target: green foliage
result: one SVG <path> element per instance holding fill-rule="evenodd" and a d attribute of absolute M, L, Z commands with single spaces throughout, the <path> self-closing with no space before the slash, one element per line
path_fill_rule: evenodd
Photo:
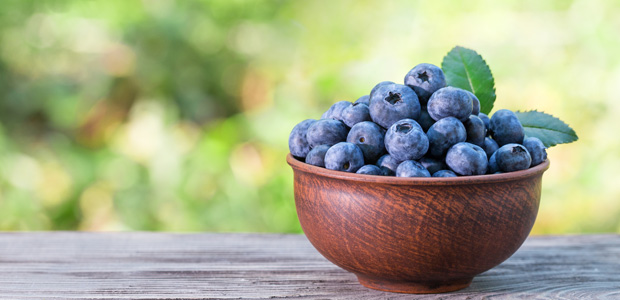
<path fill-rule="evenodd" d="M 481 56 L 473 50 L 458 46 L 456 46 L 445 56 L 442 62 L 442 68 L 445 74 L 448 85 L 457 87 L 468 90 L 475 94 L 480 101 L 480 112 L 487 114 L 491 112 L 496 97 L 495 92 L 494 80 L 489 67 Z M 574 142 L 578 139 L 575 131 L 562 121 L 550 115 L 543 112 L 533 111 L 517 112 L 517 116 L 524 127 L 525 135 L 539 138 L 548 148 L 558 144 Z"/>
<path fill-rule="evenodd" d="M 146 4 L 128 1 L 85 2 L 77 1 L 9 1 L 0 12 L 0 230 L 76 230 L 160 230 L 271 231 L 300 232 L 292 199 L 292 178 L 285 170 L 286 142 L 272 137 L 286 136 L 290 123 L 268 122 L 264 127 L 246 113 L 266 108 L 271 87 L 254 51 L 268 42 L 255 37 L 270 37 L 272 45 L 287 46 L 286 34 L 278 25 L 285 16 L 277 15 L 283 8 L 281 4 L 256 1 L 251 4 L 238 1 L 171 2 L 153 1 Z M 266 137 L 252 132 L 261 127 L 271 135 Z"/>
<path fill-rule="evenodd" d="M 382 80 L 401 82 L 407 70 L 421 62 L 437 62 L 459 39 L 480 50 L 492 64 L 503 109 L 540 108 L 564 117 L 581 135 L 582 142 L 551 149 L 552 168 L 545 173 L 540 212 L 532 233 L 620 232 L 620 203 L 617 189 L 618 139 L 611 138 L 620 124 L 614 88 L 620 66 L 617 32 L 604 24 L 614 24 L 620 5 L 619 1 L 532 1 L 522 4 L 499 1 L 468 1 L 466 5 L 446 5 L 436 1 L 390 1 L 389 6 L 371 1 L 280 1 L 258 0 L 135 1 L 117 0 L 96 1 L 4 0 L 0 12 L 0 230 L 94 230 L 249 231 L 300 232 L 293 199 L 293 173 L 285 161 L 288 133 L 299 120 L 317 117 L 335 101 L 356 99 Z M 493 23 L 493 31 L 480 29 Z"/>
<path fill-rule="evenodd" d="M 496 99 L 494 81 L 492 74 L 489 67 L 481 56 L 475 51 L 464 47 L 456 46 L 443 58 L 442 64 L 442 68 L 446 77 L 447 85 L 456 87 L 467 90 L 475 94 L 480 102 L 480 111 L 488 115 L 492 110 L 495 99 Z"/>
<path fill-rule="evenodd" d="M 576 141 L 578 137 L 574 130 L 561 120 L 547 113 L 537 111 L 527 111 L 523 112 L 517 111 L 516 114 L 524 129 L 525 135 L 531 137 L 536 137 L 540 139 L 546 147 L 551 147 L 558 144 L 569 143 Z"/>

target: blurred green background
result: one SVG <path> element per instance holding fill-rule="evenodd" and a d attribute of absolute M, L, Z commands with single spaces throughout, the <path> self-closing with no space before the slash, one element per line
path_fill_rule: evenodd
<path fill-rule="evenodd" d="M 549 149 L 551 167 L 544 177 L 541 208 L 533 233 L 620 232 L 620 92 L 620 1 L 469 1 L 460 5 L 455 1 L 124 1 L 43 1 L 3 0 L 0 12 L 0 230 L 133 230 L 301 232 L 294 210 L 292 172 L 285 162 L 288 134 L 296 123 L 307 118 L 317 118 L 335 101 L 356 99 L 382 80 L 401 81 L 408 70 L 420 62 L 440 64 L 443 56 L 456 44 L 471 48 L 483 55 L 494 74 L 498 97 L 494 107 L 517 110 L 537 109 L 549 112 L 571 125 L 581 137 L 578 142 Z"/>

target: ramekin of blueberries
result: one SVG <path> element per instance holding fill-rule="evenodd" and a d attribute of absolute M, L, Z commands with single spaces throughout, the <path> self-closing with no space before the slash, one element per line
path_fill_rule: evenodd
<path fill-rule="evenodd" d="M 577 140 L 577 135 L 567 124 L 550 115 L 539 111 L 516 112 L 505 109 L 496 110 L 491 116 L 495 94 L 494 81 L 488 66 L 481 56 L 471 49 L 456 46 L 444 57 L 441 68 L 433 64 L 421 63 L 412 68 L 405 76 L 402 84 L 389 81 L 383 81 L 374 86 L 368 95 L 361 96 L 354 102 L 344 101 L 336 102 L 318 120 L 308 119 L 301 122 L 292 129 L 289 138 L 290 153 L 297 159 L 308 164 L 333 170 L 372 175 L 406 177 L 453 177 L 502 173 L 523 170 L 540 164 L 547 159 L 546 149 L 551 146 Z"/>

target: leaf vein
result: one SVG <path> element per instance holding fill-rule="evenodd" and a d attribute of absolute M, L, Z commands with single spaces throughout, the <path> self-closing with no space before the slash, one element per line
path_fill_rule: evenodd
<path fill-rule="evenodd" d="M 459 49 L 459 56 L 463 65 L 466 75 L 466 79 L 467 79 L 470 86 L 471 90 L 472 93 L 476 94 L 476 92 L 475 90 L 472 82 L 470 73 L 467 67 L 467 65 L 465 61 L 461 51 Z"/>

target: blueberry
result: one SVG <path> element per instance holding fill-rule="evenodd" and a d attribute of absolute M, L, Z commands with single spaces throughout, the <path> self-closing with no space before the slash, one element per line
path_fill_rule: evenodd
<path fill-rule="evenodd" d="M 312 165 L 320 167 L 325 167 L 325 163 L 324 161 L 326 153 L 330 146 L 326 145 L 320 145 L 315 147 L 308 153 L 306 157 L 305 162 Z"/>
<path fill-rule="evenodd" d="M 529 152 L 531 156 L 531 163 L 530 167 L 535 166 L 543 162 L 547 159 L 546 147 L 544 145 L 541 140 L 535 137 L 528 137 L 523 140 L 523 145 Z"/>
<path fill-rule="evenodd" d="M 428 170 L 424 168 L 424 166 L 418 162 L 413 160 L 404 160 L 398 167 L 396 171 L 396 177 L 430 177 L 430 174 Z"/>
<path fill-rule="evenodd" d="M 428 130 L 435 122 L 430 116 L 426 108 L 427 107 L 422 107 L 420 117 L 418 121 L 419 124 L 426 133 Z"/>
<path fill-rule="evenodd" d="M 369 94 L 369 98 L 373 98 L 372 97 L 372 95 L 378 90 L 384 87 L 395 84 L 394 82 L 390 81 L 383 81 L 375 85 L 372 89 Z M 370 99 L 369 100 L 370 103 Z"/>
<path fill-rule="evenodd" d="M 339 101 L 332 105 L 321 117 L 321 119 L 331 119 L 342 120 L 342 116 L 341 115 L 344 109 L 350 106 L 351 106 L 351 102 L 347 101 Z"/>
<path fill-rule="evenodd" d="M 421 107 L 416 94 L 412 89 L 404 85 L 394 84 L 379 88 L 376 92 L 371 95 L 369 108 L 371 119 L 376 123 L 384 128 L 388 128 L 394 123 L 402 119 L 418 119 L 420 116 Z"/>
<path fill-rule="evenodd" d="M 360 122 L 366 121 L 370 121 L 369 109 L 366 104 L 358 103 L 354 103 L 343 110 L 341 114 L 341 119 L 347 126 L 352 127 L 356 124 Z"/>
<path fill-rule="evenodd" d="M 522 144 L 524 137 L 524 130 L 515 113 L 506 109 L 501 109 L 494 113 L 490 120 L 490 126 L 493 139 L 497 142 L 500 147 L 507 144 L 512 143 Z"/>
<path fill-rule="evenodd" d="M 476 115 L 470 115 L 468 120 L 464 122 L 464 124 L 467 134 L 467 142 L 477 145 L 482 147 L 484 145 L 484 141 L 486 134 L 486 128 L 483 121 Z"/>
<path fill-rule="evenodd" d="M 529 151 L 522 145 L 514 143 L 510 143 L 502 146 L 497 150 L 495 154 L 498 167 L 500 171 L 505 172 L 511 172 L 515 171 L 522 170 L 529 168 L 531 164 L 531 157 Z"/>
<path fill-rule="evenodd" d="M 473 144 L 465 142 L 461 142 L 456 144 L 449 149 L 446 156 L 446 162 L 450 169 L 460 175 L 484 175 L 487 171 L 488 162 L 486 154 L 482 148 Z"/>
<path fill-rule="evenodd" d="M 487 115 L 483 113 L 479 113 L 478 116 L 484 123 L 487 131 L 487 134 L 485 135 L 489 136 L 491 132 L 490 129 L 490 119 Z"/>
<path fill-rule="evenodd" d="M 390 155 L 389 154 L 385 154 L 378 159 L 376 165 L 387 171 L 387 175 L 393 175 L 401 161 L 399 161 L 395 159 Z"/>
<path fill-rule="evenodd" d="M 416 160 L 422 157 L 427 152 L 429 145 L 429 140 L 418 123 L 414 120 L 410 119 L 404 119 L 395 123 L 390 127 L 385 136 L 385 146 L 389 154 L 398 161 L 411 160 Z"/>
<path fill-rule="evenodd" d="M 426 63 L 422 63 L 417 65 L 408 72 L 404 79 L 404 83 L 415 91 L 420 100 L 421 104 L 426 104 L 433 93 L 439 89 L 446 86 L 446 80 L 442 69 L 434 65 Z"/>
<path fill-rule="evenodd" d="M 303 158 L 307 155 L 310 150 L 310 146 L 307 139 L 307 132 L 309 127 L 317 121 L 312 119 L 307 119 L 297 124 L 292 130 L 289 136 L 289 141 L 288 139 L 290 153 L 294 156 L 299 158 Z"/>
<path fill-rule="evenodd" d="M 498 144 L 492 139 L 488 137 L 485 137 L 484 142 L 482 147 L 486 153 L 488 158 L 490 158 L 495 151 L 499 148 Z"/>
<path fill-rule="evenodd" d="M 384 151 L 384 130 L 374 123 L 369 121 L 366 121 L 355 124 L 350 130 L 346 140 L 347 142 L 355 144 L 361 149 L 364 155 L 365 161 L 370 162 L 374 162 Z"/>
<path fill-rule="evenodd" d="M 450 170 L 440 170 L 432 174 L 432 177 L 458 177 L 457 174 Z"/>
<path fill-rule="evenodd" d="M 464 125 L 457 119 L 453 117 L 448 117 L 439 120 L 431 126 L 427 132 L 427 136 L 429 141 L 429 149 L 428 151 L 431 156 L 437 157 L 441 157 L 447 152 L 449 148 L 458 143 L 466 141 L 467 135 Z"/>
<path fill-rule="evenodd" d="M 424 156 L 418 161 L 432 174 L 433 174 L 438 171 L 447 168 L 443 160 L 441 160 L 429 157 Z"/>
<path fill-rule="evenodd" d="M 495 174 L 499 172 L 500 172 L 499 166 L 497 164 L 497 159 L 496 161 L 497 156 L 496 155 L 497 151 L 490 156 L 488 163 L 487 172 L 487 174 Z"/>
<path fill-rule="evenodd" d="M 344 123 L 340 121 L 332 119 L 322 119 L 315 122 L 308 128 L 307 133 L 307 140 L 311 148 L 321 145 L 325 144 L 330 146 L 335 144 L 339 142 L 345 141 L 348 133 L 348 130 Z"/>
<path fill-rule="evenodd" d="M 480 113 L 480 102 L 478 98 L 472 92 L 465 90 L 466 93 L 471 97 L 472 101 L 472 113 L 470 114 L 478 116 L 477 115 Z"/>
<path fill-rule="evenodd" d="M 349 172 L 355 172 L 359 169 L 364 165 L 364 160 L 362 151 L 354 144 L 345 142 L 341 142 L 334 145 L 327 150 L 325 157 L 325 167 L 328 169 Z"/>
<path fill-rule="evenodd" d="M 430 116 L 437 121 L 446 117 L 454 117 L 464 122 L 472 112 L 473 106 L 471 97 L 467 94 L 465 90 L 453 87 L 444 87 L 433 93 L 428 102 L 427 108 Z"/>
<path fill-rule="evenodd" d="M 370 103 L 369 99 L 369 95 L 365 95 L 360 97 L 354 102 L 354 104 L 357 103 L 361 103 L 367 105 L 368 107 Z"/>
<path fill-rule="evenodd" d="M 384 171 L 379 167 L 375 165 L 365 165 L 361 167 L 356 173 L 360 174 L 375 175 L 383 176 L 384 175 Z"/>

